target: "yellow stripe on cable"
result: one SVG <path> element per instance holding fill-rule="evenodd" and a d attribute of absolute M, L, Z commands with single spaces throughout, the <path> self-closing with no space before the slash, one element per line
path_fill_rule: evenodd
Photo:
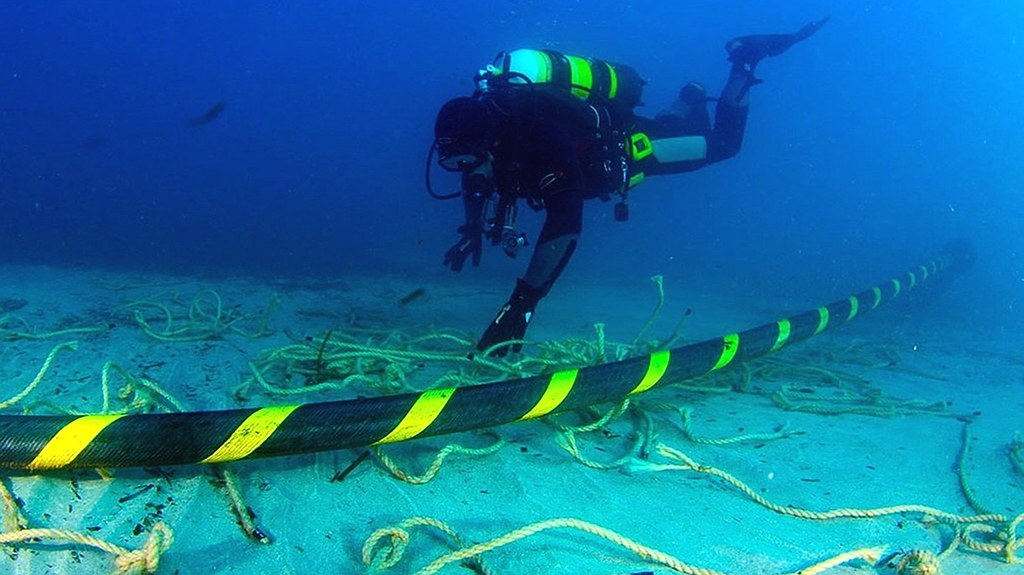
<path fill-rule="evenodd" d="M 710 371 L 713 371 L 721 369 L 728 365 L 734 358 L 739 346 L 739 335 L 736 333 L 723 336 L 723 345 L 721 354 L 716 364 L 712 367 Z"/>
<path fill-rule="evenodd" d="M 894 278 L 891 282 L 894 288 L 893 298 L 898 297 L 901 291 L 901 284 L 899 280 Z"/>
<path fill-rule="evenodd" d="M 650 355 L 648 368 L 640 383 L 629 393 L 631 395 L 643 392 L 651 388 L 660 381 L 667 369 L 670 359 L 670 350 L 656 351 Z"/>
<path fill-rule="evenodd" d="M 60 469 L 72 463 L 100 432 L 115 421 L 121 418 L 124 414 L 112 414 L 108 415 L 88 415 L 77 418 L 66 425 L 55 434 L 27 467 L 31 470 L 37 470 Z"/>
<path fill-rule="evenodd" d="M 774 352 L 783 347 L 789 339 L 791 332 L 791 322 L 787 319 L 782 319 L 777 322 L 779 331 L 775 342 L 770 349 L 770 352 Z"/>
<path fill-rule="evenodd" d="M 556 409 L 565 399 L 573 387 L 578 374 L 578 369 L 571 369 L 556 372 L 551 375 L 547 386 L 542 396 L 531 410 L 519 418 L 520 421 L 544 416 Z"/>
<path fill-rule="evenodd" d="M 239 460 L 248 456 L 264 443 L 299 405 L 286 405 L 266 407 L 262 408 L 249 415 L 238 427 L 225 442 L 220 445 L 213 453 L 201 461 L 201 463 L 214 463 Z"/>
<path fill-rule="evenodd" d="M 872 310 L 876 308 L 881 302 L 882 297 L 881 290 L 877 287 L 873 287 L 872 291 L 875 297 L 872 306 Z"/>
<path fill-rule="evenodd" d="M 851 308 L 846 321 L 852 320 L 857 314 L 859 310 L 859 299 L 855 296 L 851 296 L 847 299 L 849 299 L 850 307 Z"/>
<path fill-rule="evenodd" d="M 829 312 L 827 307 L 823 306 L 818 308 L 819 317 L 819 321 L 818 325 L 815 330 L 813 335 L 817 335 L 826 329 L 829 322 Z"/>
<path fill-rule="evenodd" d="M 455 391 L 455 388 L 443 388 L 445 389 L 430 390 L 421 394 L 399 424 L 388 434 L 383 438 L 372 444 L 374 445 L 397 442 L 413 438 L 423 432 L 439 415 Z"/>

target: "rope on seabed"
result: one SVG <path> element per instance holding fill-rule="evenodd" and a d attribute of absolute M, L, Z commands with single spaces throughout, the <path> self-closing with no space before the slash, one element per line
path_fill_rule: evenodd
<path fill-rule="evenodd" d="M 18 548 L 21 544 L 37 543 L 41 540 L 47 540 L 56 543 L 72 543 L 95 548 L 115 555 L 115 575 L 130 575 L 142 573 L 154 573 L 158 567 L 161 554 L 167 550 L 173 542 L 173 532 L 166 524 L 160 522 L 155 524 L 143 547 L 136 550 L 127 549 L 90 536 L 62 529 L 35 528 L 17 530 L 0 534 L 0 544 Z"/>
<path fill-rule="evenodd" d="M 9 532 L 24 529 L 28 527 L 28 521 L 10 490 L 7 486 L 4 480 L 0 477 L 0 500 L 3 504 L 4 510 L 3 520 L 2 524 L 3 532 Z"/>
<path fill-rule="evenodd" d="M 940 559 L 932 551 L 916 549 L 907 552 L 895 566 L 894 570 L 897 575 L 941 575 Z"/>
<path fill-rule="evenodd" d="M 393 567 L 399 563 L 411 539 L 408 529 L 415 527 L 433 527 L 448 535 L 461 547 L 443 555 L 418 571 L 414 575 L 433 575 L 446 566 L 458 561 L 477 559 L 483 554 L 550 529 L 563 528 L 575 529 L 601 538 L 630 551 L 645 561 L 661 565 L 683 575 L 727 575 L 722 572 L 690 565 L 668 554 L 595 524 L 572 518 L 557 518 L 530 524 L 485 542 L 466 547 L 461 546 L 461 541 L 453 529 L 442 522 L 428 517 L 414 517 L 402 521 L 391 527 L 379 529 L 371 534 L 364 544 L 362 551 L 362 560 L 374 573 Z M 859 560 L 874 564 L 879 561 L 885 550 L 880 547 L 858 549 L 838 555 L 793 573 L 792 575 L 816 575 L 837 566 Z"/>
<path fill-rule="evenodd" d="M 803 435 L 804 432 L 788 430 L 785 424 L 778 427 L 772 432 L 758 433 L 748 433 L 722 438 L 710 438 L 698 436 L 692 430 L 692 409 L 684 407 L 677 409 L 681 419 L 683 435 L 691 442 L 705 445 L 720 446 L 749 441 L 768 441 L 796 435 Z"/>
<path fill-rule="evenodd" d="M 445 459 L 452 454 L 456 454 L 477 457 L 493 454 L 507 445 L 506 441 L 495 435 L 496 441 L 492 444 L 482 448 L 469 448 L 453 443 L 445 446 L 437 452 L 428 468 L 422 474 L 417 475 L 402 469 L 397 462 L 380 447 L 373 448 L 375 454 L 383 466 L 396 478 L 404 482 L 412 484 L 424 484 L 432 480 L 440 470 Z"/>
<path fill-rule="evenodd" d="M 219 294 L 214 289 L 208 289 L 196 295 L 188 306 L 187 313 L 184 318 L 176 317 L 168 305 L 154 299 L 145 299 L 131 302 L 123 306 L 132 309 L 132 317 L 141 330 L 154 339 L 164 342 L 193 342 L 211 339 L 226 333 L 233 333 L 249 339 L 257 339 L 269 334 L 268 324 L 269 318 L 280 306 L 280 300 L 276 294 L 272 294 L 266 308 L 256 315 L 246 315 L 233 308 L 226 308 Z M 156 309 L 165 326 L 160 332 L 152 326 L 143 309 L 148 307 Z M 244 329 L 235 324 L 255 319 L 258 325 L 253 331 Z M 171 305 L 182 305 L 175 297 Z M 213 301 L 203 301 L 207 293 Z"/>
<path fill-rule="evenodd" d="M 972 550 L 993 555 L 1001 555 L 1007 563 L 1016 563 L 1016 551 L 1024 545 L 1024 541 L 1018 540 L 1016 531 L 1024 520 L 1024 512 L 1011 519 L 1001 514 L 980 514 L 967 516 L 957 515 L 927 506 L 911 504 L 869 509 L 842 508 L 823 512 L 812 511 L 789 506 L 782 506 L 767 500 L 746 484 L 723 470 L 698 463 L 683 453 L 661 443 L 656 450 L 659 454 L 678 463 L 670 464 L 659 464 L 635 460 L 631 467 L 631 471 L 650 471 L 683 470 L 706 474 L 719 478 L 736 488 L 763 507 L 784 515 L 805 519 L 822 521 L 843 518 L 875 518 L 894 514 L 909 513 L 920 515 L 932 521 L 951 526 L 955 532 L 955 539 L 949 548 L 942 552 L 943 557 L 958 545 L 962 545 Z M 905 572 L 916 574 L 928 573 L 926 566 L 923 570 Z"/>
<path fill-rule="evenodd" d="M 18 403 L 26 397 L 37 387 L 51 367 L 57 356 L 63 351 L 67 349 L 73 350 L 77 349 L 77 342 L 73 341 L 56 345 L 50 352 L 34 379 L 20 392 L 6 401 L 0 402 L 0 409 L 6 409 Z"/>
<path fill-rule="evenodd" d="M 109 330 L 109 326 L 83 327 L 62 329 L 44 332 L 35 332 L 24 319 L 17 317 L 8 315 L 0 316 L 0 341 L 33 340 L 40 340 L 79 334 L 84 334 L 101 333 Z M 7 326 L 13 323 L 18 323 L 22 328 L 22 330 L 12 329 Z"/>
<path fill-rule="evenodd" d="M 503 341 L 484 351 L 476 350 L 474 338 L 435 330 L 410 338 L 395 330 L 363 330 L 364 341 L 357 341 L 354 335 L 329 331 L 321 338 L 310 338 L 303 343 L 293 336 L 294 344 L 263 350 L 249 365 L 250 374 L 234 389 L 233 394 L 240 401 L 248 401 L 251 388 L 259 389 L 271 396 L 287 397 L 348 388 L 356 383 L 386 394 L 416 390 L 407 381 L 408 376 L 420 370 L 424 363 L 452 365 L 455 370 L 434 379 L 433 385 L 449 385 L 454 387 L 476 383 L 483 379 L 500 379 L 546 373 L 559 369 L 606 363 L 609 359 L 618 360 L 663 348 L 675 341 L 689 314 L 684 314 L 672 335 L 665 341 L 643 341 L 642 336 L 659 316 L 664 305 L 664 289 L 659 275 L 652 278 L 658 290 L 658 302 L 650 317 L 630 345 L 606 341 L 603 323 L 595 324 L 595 340 L 577 338 L 543 342 L 524 340 Z M 505 359 L 491 358 L 492 351 L 515 345 L 534 347 L 536 352 Z M 416 350 L 416 346 L 425 346 L 427 351 Z"/>
<path fill-rule="evenodd" d="M 683 453 L 662 443 L 657 449 L 658 454 L 680 463 L 674 464 L 659 464 L 642 461 L 635 461 L 632 471 L 686 470 L 711 475 L 719 478 L 734 486 L 757 503 L 771 510 L 781 514 L 804 519 L 823 520 L 842 518 L 871 518 L 901 513 L 916 513 L 926 515 L 948 524 L 987 523 L 1005 523 L 1009 518 L 999 514 L 986 514 L 967 516 L 956 515 L 923 505 L 902 505 L 871 509 L 858 509 L 844 508 L 821 512 L 810 511 L 776 504 L 764 498 L 745 483 L 723 470 L 713 467 L 699 464 Z"/>
<path fill-rule="evenodd" d="M 965 422 L 962 428 L 961 441 L 961 449 L 957 456 L 955 467 L 961 491 L 967 501 L 973 510 L 977 513 L 986 514 L 990 512 L 979 500 L 975 492 L 969 482 L 966 469 L 971 439 L 970 436 L 970 422 Z"/>
<path fill-rule="evenodd" d="M 265 530 L 254 523 L 255 515 L 244 501 L 236 474 L 226 467 L 218 466 L 215 470 L 216 475 L 224 482 L 224 487 L 229 499 L 231 509 L 235 515 L 244 533 L 252 540 L 265 545 L 272 543 L 272 539 Z"/>

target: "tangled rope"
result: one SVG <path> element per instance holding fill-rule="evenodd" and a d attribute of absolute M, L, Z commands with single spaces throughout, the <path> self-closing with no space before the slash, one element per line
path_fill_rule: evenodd
<path fill-rule="evenodd" d="M 841 518 L 872 518 L 903 513 L 912 513 L 929 516 L 940 522 L 953 525 L 979 523 L 1004 523 L 1009 520 L 1005 516 L 997 514 L 986 514 L 967 516 L 953 514 L 934 508 L 922 505 L 901 505 L 872 509 L 859 509 L 843 508 L 822 512 L 818 512 L 780 505 L 767 500 L 746 484 L 723 470 L 713 467 L 699 464 L 680 451 L 663 444 L 658 446 L 657 452 L 668 459 L 680 462 L 676 464 L 659 464 L 640 461 L 633 462 L 632 471 L 687 470 L 718 477 L 736 488 L 760 505 L 781 514 L 804 519 L 817 520 L 827 520 Z"/>
<path fill-rule="evenodd" d="M 432 480 L 439 472 L 445 459 L 450 455 L 455 454 L 476 457 L 480 457 L 492 454 L 506 446 L 508 443 L 495 435 L 495 442 L 488 446 L 480 448 L 470 448 L 455 444 L 448 444 L 436 453 L 431 463 L 423 473 L 418 475 L 402 469 L 395 459 L 378 446 L 373 448 L 374 453 L 383 466 L 396 478 L 409 484 L 425 484 Z"/>
<path fill-rule="evenodd" d="M 131 550 L 90 536 L 67 530 L 43 528 L 24 529 L 0 534 L 0 545 L 15 547 L 28 543 L 37 543 L 40 539 L 56 543 L 71 543 L 95 548 L 116 555 L 114 575 L 133 575 L 145 573 L 154 573 L 158 567 L 160 556 L 173 544 L 173 533 L 167 525 L 161 522 L 154 525 L 143 547 L 136 550 Z"/>

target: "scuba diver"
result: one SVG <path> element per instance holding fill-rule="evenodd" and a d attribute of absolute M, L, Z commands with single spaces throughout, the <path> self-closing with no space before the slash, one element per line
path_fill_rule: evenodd
<path fill-rule="evenodd" d="M 478 267 L 485 238 L 514 258 L 530 242 L 516 227 L 518 199 L 533 209 L 547 212 L 527 269 L 478 342 L 476 350 L 500 357 L 519 350 L 538 302 L 549 292 L 574 252 L 582 227 L 583 200 L 597 198 L 606 201 L 616 197 L 615 220 L 628 219 L 628 192 L 647 176 L 684 173 L 730 158 L 739 152 L 747 120 L 750 88 L 762 82 L 754 74 L 762 59 L 780 54 L 812 35 L 827 22 L 828 16 L 789 34 L 752 35 L 735 38 L 725 44 L 732 70 L 716 104 L 713 126 L 708 111 L 709 98 L 701 85 L 692 81 L 681 88 L 677 101 L 653 118 L 640 117 L 632 111 L 640 103 L 644 79 L 630 66 L 543 50 L 522 49 L 499 53 L 495 61 L 477 74 L 475 94 L 446 101 L 436 117 L 434 142 L 427 160 L 427 191 L 437 199 L 463 198 L 465 221 L 457 230 L 462 238 L 444 254 L 443 265 L 458 273 L 468 260 Z M 436 194 L 429 185 L 430 166 L 435 153 L 442 169 L 461 174 L 461 191 L 446 195 Z"/>

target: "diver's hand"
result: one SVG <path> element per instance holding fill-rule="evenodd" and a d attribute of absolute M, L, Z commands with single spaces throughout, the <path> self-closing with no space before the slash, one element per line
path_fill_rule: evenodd
<path fill-rule="evenodd" d="M 462 238 L 445 253 L 443 265 L 455 272 L 460 272 L 468 258 L 472 257 L 472 266 L 478 267 L 481 259 L 483 230 L 479 224 L 466 224 L 459 227 L 457 231 L 462 234 Z"/>
<path fill-rule="evenodd" d="M 829 20 L 830 15 L 819 20 L 808 24 L 795 33 L 789 34 L 765 34 L 744 36 L 732 39 L 725 45 L 729 61 L 747 66 L 751 71 L 763 58 L 782 54 L 795 44 L 806 39 L 814 34 Z"/>

